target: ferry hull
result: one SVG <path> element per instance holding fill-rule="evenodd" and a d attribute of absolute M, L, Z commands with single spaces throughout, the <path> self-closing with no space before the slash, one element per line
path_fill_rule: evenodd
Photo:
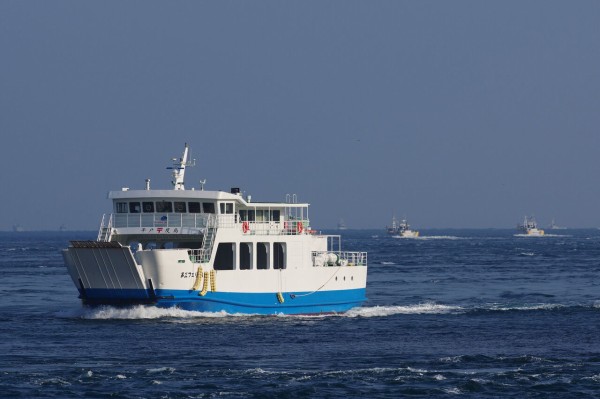
<path fill-rule="evenodd" d="M 270 315 L 279 314 L 307 314 L 340 313 L 361 305 L 366 299 L 365 295 L 366 289 L 356 289 L 329 291 L 281 293 L 282 302 L 280 302 L 277 293 L 244 293 L 222 292 L 207 292 L 205 296 L 200 296 L 197 291 L 177 290 L 158 290 L 150 293 L 145 290 L 87 289 L 82 297 L 83 302 L 88 305 L 123 305 L 152 304 L 164 308 L 175 307 L 186 310 L 205 312 L 217 312 Z"/>

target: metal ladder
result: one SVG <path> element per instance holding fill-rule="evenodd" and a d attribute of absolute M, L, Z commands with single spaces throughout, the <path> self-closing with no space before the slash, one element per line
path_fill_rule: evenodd
<path fill-rule="evenodd" d="M 217 218 L 210 214 L 206 225 L 206 229 L 204 233 L 204 237 L 201 250 L 201 254 L 200 258 L 202 263 L 206 263 L 210 261 L 212 250 L 217 229 Z"/>
<path fill-rule="evenodd" d="M 103 215 L 98 235 L 97 241 L 108 242 L 110 241 L 112 233 L 112 214 L 111 214 L 105 226 L 105 216 L 107 215 Z"/>

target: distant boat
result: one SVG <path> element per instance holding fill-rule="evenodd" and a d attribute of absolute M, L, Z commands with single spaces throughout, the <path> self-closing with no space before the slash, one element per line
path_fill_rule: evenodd
<path fill-rule="evenodd" d="M 529 236 L 543 236 L 545 233 L 543 229 L 539 229 L 535 220 L 533 216 L 529 217 L 525 215 L 523 224 L 518 226 L 518 229 L 522 231 L 524 233 Z"/>
<path fill-rule="evenodd" d="M 403 219 L 399 224 L 396 219 L 393 215 L 392 221 L 392 225 L 387 228 L 388 234 L 396 236 L 407 237 L 415 238 L 419 236 L 419 232 L 410 229 L 410 225 L 408 224 L 406 219 Z"/>
<path fill-rule="evenodd" d="M 559 226 L 555 224 L 555 220 L 553 218 L 551 222 L 551 223 L 548 228 L 552 230 L 563 230 L 567 228 L 565 227 Z"/>
<path fill-rule="evenodd" d="M 343 219 L 340 219 L 337 225 L 337 229 L 340 230 L 347 230 L 347 227 Z"/>
<path fill-rule="evenodd" d="M 62 232 L 67 231 L 66 225 L 62 224 L 59 228 L 59 231 Z"/>
<path fill-rule="evenodd" d="M 24 232 L 24 228 L 20 225 L 17 224 L 12 226 L 13 232 Z"/>

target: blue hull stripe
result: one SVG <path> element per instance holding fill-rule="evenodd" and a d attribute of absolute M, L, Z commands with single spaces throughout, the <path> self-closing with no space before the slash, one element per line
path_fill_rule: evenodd
<path fill-rule="evenodd" d="M 188 310 L 207 312 L 216 312 L 262 314 L 305 314 L 343 312 L 360 305 L 366 300 L 365 294 L 366 289 L 358 289 L 329 291 L 282 293 L 284 302 L 279 304 L 277 293 L 243 293 L 221 292 L 209 292 L 204 296 L 199 296 L 198 291 L 178 290 L 156 290 L 156 298 L 151 298 L 145 290 L 129 290 L 85 289 L 85 302 L 89 304 L 122 304 L 153 303 L 161 307 L 176 307 Z"/>

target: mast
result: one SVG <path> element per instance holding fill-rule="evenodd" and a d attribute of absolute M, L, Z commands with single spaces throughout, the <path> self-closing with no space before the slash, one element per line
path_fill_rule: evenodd
<path fill-rule="evenodd" d="M 186 166 L 195 166 L 195 159 L 189 162 L 187 161 L 189 149 L 188 143 L 185 143 L 184 151 L 182 157 L 178 159 L 174 158 L 172 159 L 173 163 L 173 167 L 167 167 L 167 169 L 173 170 L 172 174 L 173 178 L 172 182 L 174 190 L 185 190 L 184 182 L 185 170 Z"/>

